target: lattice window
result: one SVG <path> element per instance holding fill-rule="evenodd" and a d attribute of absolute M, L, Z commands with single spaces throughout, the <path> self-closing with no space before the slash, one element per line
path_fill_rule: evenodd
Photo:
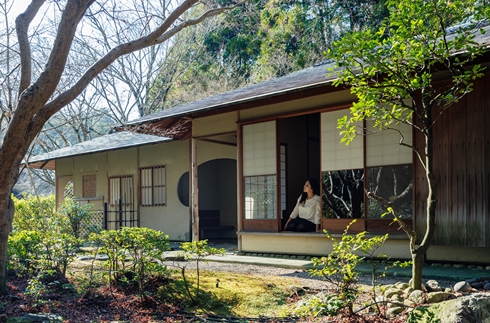
<path fill-rule="evenodd" d="M 96 197 L 96 175 L 94 174 L 91 174 L 87 175 L 83 175 L 83 197 L 85 198 L 89 198 Z"/>
<path fill-rule="evenodd" d="M 63 194 L 64 199 L 69 198 L 73 198 L 74 196 L 74 191 L 73 182 L 71 181 L 69 181 L 65 186 Z"/>
<path fill-rule="evenodd" d="M 165 166 L 154 166 L 150 167 L 140 168 L 140 194 L 141 198 L 140 203 L 141 206 L 162 206 L 166 205 L 166 181 Z"/>
<path fill-rule="evenodd" d="M 244 178 L 245 208 L 245 219 L 276 219 L 276 175 L 270 175 L 268 176 L 252 176 Z"/>
<path fill-rule="evenodd" d="M 80 230 L 82 234 L 82 237 L 88 237 L 88 235 L 92 232 L 96 232 L 100 231 L 103 227 L 104 221 L 104 212 L 102 211 L 91 211 L 89 217 L 85 219 L 84 220 L 81 224 Z"/>

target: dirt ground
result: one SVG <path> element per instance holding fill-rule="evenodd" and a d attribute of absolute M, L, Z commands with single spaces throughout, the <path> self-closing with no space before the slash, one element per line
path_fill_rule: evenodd
<path fill-rule="evenodd" d="M 149 297 L 144 301 L 133 292 L 107 288 L 89 292 L 81 297 L 69 289 L 54 291 L 50 297 L 50 303 L 33 305 L 29 298 L 24 294 L 27 286 L 27 279 L 11 276 L 8 281 L 9 295 L 0 296 L 0 322 L 6 322 L 7 317 L 16 316 L 21 316 L 27 313 L 53 313 L 64 317 L 66 323 L 91 322 L 111 322 L 115 321 L 136 322 L 234 322 L 308 322 L 308 320 L 284 320 L 264 318 L 260 320 L 239 320 L 235 318 L 219 318 L 215 321 L 209 318 L 204 319 L 186 312 L 176 304 L 163 304 Z M 318 278 L 312 277 L 304 270 L 280 268 L 274 267 L 216 262 L 200 263 L 201 270 L 228 272 L 288 277 L 294 277 L 297 281 L 301 288 L 312 290 L 323 290 L 331 288 L 328 283 Z M 400 323 L 405 321 L 406 317 L 402 315 L 388 320 L 377 320 L 368 321 L 364 318 L 325 318 L 325 322 L 337 322 L 352 323 L 361 322 Z M 408 282 L 408 278 L 383 277 L 378 280 L 377 284 L 392 284 L 400 281 Z M 371 277 L 367 275 L 362 275 L 359 280 L 361 286 L 371 284 Z M 175 262 L 168 262 L 169 267 L 180 267 L 183 263 Z M 439 282 L 441 286 L 451 287 L 454 282 Z M 156 281 L 151 283 L 155 288 L 166 282 Z M 191 269 L 194 264 L 188 263 L 186 269 Z M 63 277 L 53 277 L 52 280 L 63 280 Z M 363 294 L 360 296 L 368 299 L 367 295 Z M 293 295 L 291 301 L 295 301 Z M 369 286 L 364 289 L 368 290 Z"/>

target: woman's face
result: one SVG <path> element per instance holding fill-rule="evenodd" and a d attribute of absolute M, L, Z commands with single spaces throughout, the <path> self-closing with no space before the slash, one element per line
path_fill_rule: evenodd
<path fill-rule="evenodd" d="M 310 181 L 306 181 L 304 185 L 303 191 L 307 193 L 311 193 L 310 192 L 312 193 L 313 191 L 309 182 Z"/>

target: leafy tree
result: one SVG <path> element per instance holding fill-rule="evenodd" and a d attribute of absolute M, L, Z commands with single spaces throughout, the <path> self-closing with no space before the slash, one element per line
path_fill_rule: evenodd
<path fill-rule="evenodd" d="M 363 120 L 372 120 L 376 129 L 396 129 L 396 125 L 400 123 L 408 124 L 425 138 L 424 152 L 400 138 L 400 145 L 408 147 L 414 151 L 426 173 L 428 187 L 427 206 L 427 219 L 425 233 L 422 239 L 418 239 L 415 232 L 408 228 L 401 219 L 390 201 L 380 199 L 409 236 L 413 264 L 412 271 L 412 287 L 420 289 L 421 285 L 423 259 L 431 243 L 435 230 L 437 184 L 433 173 L 433 125 L 437 120 L 437 114 L 443 113 L 462 97 L 472 90 L 473 81 L 482 75 L 483 68 L 479 65 L 471 65 L 473 60 L 484 51 L 474 40 L 474 36 L 481 26 L 478 19 L 488 7 L 481 2 L 470 0 L 445 1 L 405 0 L 395 1 L 389 0 L 388 4 L 390 15 L 376 32 L 368 30 L 349 34 L 335 44 L 335 50 L 328 54 L 338 65 L 336 85 L 348 85 L 358 98 L 351 109 L 351 116 L 339 119 L 339 127 L 343 129 L 344 141 L 348 143 L 356 134 L 356 125 Z M 435 73 L 447 73 L 450 82 L 440 87 L 434 85 Z M 368 196 L 377 198 L 372 191 Z"/>
<path fill-rule="evenodd" d="M 168 52 L 169 57 L 161 67 L 161 72 L 149 94 L 147 113 L 171 108 L 175 106 L 237 88 L 247 83 L 260 50 L 260 41 L 257 35 L 260 18 L 260 11 L 263 7 L 265 0 L 254 0 L 221 16 L 210 19 L 199 25 L 187 29 L 176 36 Z M 202 10 L 196 7 L 195 11 Z"/>
<path fill-rule="evenodd" d="M 340 1 L 324 0 L 306 1 L 270 0 L 261 12 L 259 34 L 261 41 L 260 53 L 255 67 L 253 81 L 259 81 L 282 75 L 311 66 L 322 61 L 324 53 L 333 46 L 334 41 L 338 39 L 346 32 L 364 30 L 379 26 L 386 13 L 384 1 Z"/>
<path fill-rule="evenodd" d="M 168 52 L 172 59 L 166 60 L 154 86 L 150 91 L 148 102 L 148 113 L 170 108 L 174 106 L 210 96 L 309 67 L 324 60 L 323 53 L 332 47 L 334 41 L 348 31 L 377 27 L 387 13 L 384 1 L 361 1 L 303 0 L 299 1 L 283 0 L 251 0 L 247 4 L 179 34 Z"/>
<path fill-rule="evenodd" d="M 152 9 L 152 14 L 129 21 L 128 26 L 155 22 L 152 29 L 132 38 L 124 36 L 110 48 L 104 48 L 90 67 L 85 70 L 66 70 L 69 65 L 77 66 L 77 61 L 73 58 L 72 47 L 75 37 L 90 38 L 97 43 L 91 30 L 83 27 L 85 14 L 90 9 L 91 15 L 113 15 L 115 24 L 126 22 L 125 10 L 120 9 L 120 2 L 114 2 L 113 10 L 107 10 L 107 1 L 99 2 L 95 0 L 70 0 L 53 3 L 43 0 L 31 0 L 25 11 L 16 18 L 16 34 L 18 43 L 19 73 L 19 80 L 16 94 L 12 96 L 12 111 L 1 125 L 4 136 L 0 148 L 0 293 L 6 292 L 6 259 L 8 235 L 11 231 L 14 214 L 14 204 L 10 196 L 14 185 L 18 179 L 20 165 L 29 148 L 46 123 L 53 115 L 80 95 L 99 74 L 122 56 L 165 42 L 185 28 L 199 23 L 209 17 L 217 15 L 237 4 L 233 2 L 201 2 L 197 0 L 184 0 L 176 4 L 172 2 L 157 11 Z M 35 19 L 37 15 L 43 15 L 43 9 L 47 11 L 47 5 L 54 11 L 58 10 L 59 15 L 57 32 L 54 39 L 40 39 L 49 55 L 47 59 L 37 58 L 32 50 L 33 46 L 29 30 L 40 30 L 34 25 L 40 21 Z M 206 8 L 203 15 L 184 18 L 184 14 L 199 4 Z M 38 65 L 44 68 L 38 73 L 34 73 L 33 67 Z"/>

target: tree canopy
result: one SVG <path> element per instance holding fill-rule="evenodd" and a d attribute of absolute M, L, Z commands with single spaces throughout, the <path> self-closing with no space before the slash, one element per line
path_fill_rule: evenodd
<path fill-rule="evenodd" d="M 367 195 L 382 202 L 409 236 L 413 263 L 412 283 L 415 288 L 420 288 L 423 258 L 429 247 L 435 231 L 437 201 L 436 197 L 437 185 L 434 174 L 433 155 L 433 125 L 438 119 L 438 115 L 442 114 L 461 98 L 472 90 L 474 80 L 482 76 L 484 68 L 472 62 L 486 50 L 475 41 L 475 34 L 486 32 L 482 27 L 490 11 L 484 2 L 469 0 L 446 1 L 442 0 L 427 1 L 423 0 L 391 0 L 387 2 L 390 14 L 377 31 L 366 30 L 345 35 L 329 53 L 329 57 L 335 61 L 337 66 L 334 72 L 339 78 L 333 84 L 349 86 L 358 99 L 351 108 L 351 114 L 339 120 L 339 127 L 344 135 L 343 140 L 348 144 L 359 132 L 359 124 L 366 120 L 370 120 L 376 130 L 396 130 L 400 123 L 407 124 L 424 136 L 425 142 L 422 148 L 406 142 L 400 131 L 400 144 L 411 148 L 418 157 L 421 165 L 425 169 L 428 185 L 427 208 L 427 216 L 424 237 L 417 237 L 416 232 L 405 225 L 391 202 L 383 200 L 372 191 Z M 447 83 L 440 85 L 435 84 L 436 79 L 450 79 Z"/>
<path fill-rule="evenodd" d="M 252 0 L 243 7 L 238 8 L 219 18 L 208 22 L 214 26 L 205 27 L 202 25 L 196 26 L 197 31 L 189 29 L 172 45 L 172 51 L 179 53 L 185 52 L 184 58 L 169 77 L 169 69 L 162 67 L 160 76 L 149 93 L 152 106 L 147 110 L 152 112 L 165 109 L 194 100 L 287 74 L 291 72 L 310 67 L 324 60 L 326 51 L 333 47 L 333 42 L 349 31 L 377 28 L 387 13 L 385 1 L 342 1 L 322 0 L 308 1 L 270 0 Z"/>

